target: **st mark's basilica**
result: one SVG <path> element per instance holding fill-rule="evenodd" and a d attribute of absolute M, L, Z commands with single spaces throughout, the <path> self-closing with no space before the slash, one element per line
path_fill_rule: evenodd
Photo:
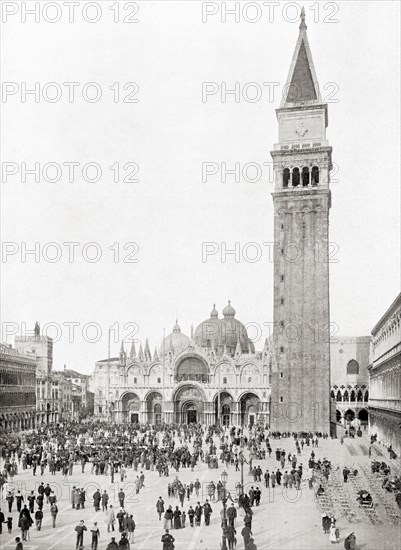
<path fill-rule="evenodd" d="M 190 337 L 184 334 L 177 322 L 161 344 L 160 349 L 151 354 L 148 341 L 137 350 L 134 342 L 127 354 L 122 343 L 119 356 L 96 362 L 94 376 L 95 388 L 95 415 L 119 422 L 146 422 L 154 424 L 164 421 L 170 423 L 185 423 L 198 422 L 209 424 L 220 422 L 226 425 L 235 424 L 252 424 L 258 422 L 268 423 L 270 392 L 269 376 L 271 357 L 267 340 L 262 351 L 257 353 L 244 325 L 237 319 L 234 307 L 229 302 L 222 312 L 222 319 L 214 305 L 208 319 L 201 323 Z"/>

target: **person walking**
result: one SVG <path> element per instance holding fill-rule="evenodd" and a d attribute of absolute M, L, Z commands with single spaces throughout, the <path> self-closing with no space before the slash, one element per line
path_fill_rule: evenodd
<path fill-rule="evenodd" d="M 172 528 L 173 512 L 171 504 L 166 511 L 164 515 L 164 528 L 168 531 Z"/>
<path fill-rule="evenodd" d="M 236 539 L 236 532 L 235 528 L 231 525 L 226 526 L 226 537 L 228 544 L 228 546 L 229 550 L 233 550 L 235 549 L 237 540 Z"/>
<path fill-rule="evenodd" d="M 99 490 L 96 490 L 94 494 L 93 495 L 93 504 L 96 512 L 100 511 L 100 503 L 102 499 L 102 496 Z"/>
<path fill-rule="evenodd" d="M 126 519 L 127 530 L 128 534 L 128 539 L 130 543 L 134 544 L 134 534 L 136 525 L 132 514 Z"/>
<path fill-rule="evenodd" d="M 92 528 L 91 529 L 92 538 L 91 543 L 91 550 L 97 550 L 98 548 L 98 544 L 100 536 L 100 533 L 97 522 L 94 522 L 94 524 Z"/>
<path fill-rule="evenodd" d="M 83 544 L 84 536 L 84 532 L 88 530 L 84 524 L 84 520 L 80 520 L 79 524 L 75 527 L 75 531 L 77 532 L 76 549 L 77 550 L 83 550 L 84 545 Z"/>
<path fill-rule="evenodd" d="M 112 505 L 110 505 L 106 512 L 106 519 L 105 519 L 107 526 L 107 532 L 113 531 L 115 530 L 114 526 L 115 522 L 115 514 Z"/>
<path fill-rule="evenodd" d="M 159 521 L 161 521 L 162 515 L 164 512 L 165 511 L 164 506 L 164 502 L 161 496 L 160 496 L 156 504 L 156 509 L 159 516 Z"/>
<path fill-rule="evenodd" d="M 109 496 L 106 491 L 105 489 L 101 497 L 102 507 L 102 511 L 107 511 L 107 507 L 109 498 Z"/>
<path fill-rule="evenodd" d="M 38 509 L 35 513 L 35 519 L 36 527 L 37 531 L 40 531 L 41 529 L 43 517 L 43 513 L 42 511 Z"/>
<path fill-rule="evenodd" d="M 121 508 L 124 508 L 125 494 L 123 490 L 121 489 L 118 494 L 119 502 L 119 504 Z"/>
<path fill-rule="evenodd" d="M 50 508 L 50 512 L 52 519 L 52 525 L 54 529 L 56 526 L 56 520 L 58 512 L 58 508 L 56 504 L 57 503 L 53 503 Z"/>

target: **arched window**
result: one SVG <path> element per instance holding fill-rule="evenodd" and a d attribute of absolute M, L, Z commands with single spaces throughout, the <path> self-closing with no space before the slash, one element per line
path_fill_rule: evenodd
<path fill-rule="evenodd" d="M 355 401 L 355 394 L 354 390 L 352 390 L 350 396 L 350 401 L 353 402 Z"/>
<path fill-rule="evenodd" d="M 347 365 L 347 374 L 356 375 L 354 374 L 359 374 L 359 363 L 355 360 L 353 359 L 349 361 Z"/>
<path fill-rule="evenodd" d="M 290 180 L 290 170 L 287 168 L 286 167 L 283 171 L 282 178 L 283 176 L 283 187 L 286 188 L 287 188 Z"/>
<path fill-rule="evenodd" d="M 357 396 L 357 400 L 358 402 L 362 402 L 363 400 L 363 395 L 361 390 L 359 390 Z"/>
<path fill-rule="evenodd" d="M 369 392 L 367 389 L 364 396 L 364 401 L 367 402 L 369 398 Z"/>
<path fill-rule="evenodd" d="M 319 181 L 319 169 L 317 166 L 313 166 L 312 168 L 311 175 L 311 183 L 313 186 L 318 185 Z"/>
<path fill-rule="evenodd" d="M 331 392 L 331 398 L 334 399 L 335 399 L 335 394 L 333 389 Z"/>
<path fill-rule="evenodd" d="M 308 167 L 303 167 L 302 170 L 302 185 L 303 187 L 308 186 L 310 182 L 309 177 L 309 171 Z"/>
<path fill-rule="evenodd" d="M 342 400 L 342 396 L 340 390 L 338 390 L 337 393 L 336 397 L 336 401 L 341 402 Z"/>
<path fill-rule="evenodd" d="M 347 389 L 344 393 L 343 400 L 344 402 L 348 402 L 349 400 L 349 395 Z"/>
<path fill-rule="evenodd" d="M 223 377 L 223 384 L 227 384 L 227 377 Z"/>
<path fill-rule="evenodd" d="M 300 174 L 299 167 L 298 169 L 297 167 L 293 169 L 292 176 L 292 184 L 294 188 L 300 184 Z"/>

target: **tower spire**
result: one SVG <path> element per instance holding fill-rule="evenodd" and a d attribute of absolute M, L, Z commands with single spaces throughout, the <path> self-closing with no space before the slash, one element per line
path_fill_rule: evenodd
<path fill-rule="evenodd" d="M 305 18 L 306 18 L 305 14 L 305 10 L 304 6 L 302 6 L 300 18 L 301 22 L 299 27 L 301 31 L 302 30 L 306 30 L 307 28 L 307 26 L 305 22 Z"/>
<path fill-rule="evenodd" d="M 307 26 L 305 21 L 306 17 L 304 7 L 302 7 L 300 18 L 299 33 L 292 60 L 286 83 L 280 108 L 295 107 L 301 105 L 321 104 L 322 101 L 307 35 Z"/>

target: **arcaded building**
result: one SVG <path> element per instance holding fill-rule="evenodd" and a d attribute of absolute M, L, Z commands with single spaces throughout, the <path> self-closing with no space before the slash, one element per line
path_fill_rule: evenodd
<path fill-rule="evenodd" d="M 271 358 L 267 341 L 262 351 L 256 352 L 253 343 L 248 336 L 246 328 L 236 317 L 236 311 L 229 302 L 220 318 L 215 306 L 211 312 L 209 318 L 200 323 L 191 337 L 184 334 L 177 322 L 158 348 L 152 354 L 147 340 L 144 347 L 132 345 L 128 354 L 122 346 L 118 357 L 97 361 L 92 379 L 92 388 L 95 393 L 95 416 L 119 422 L 145 422 L 156 424 L 161 422 L 180 423 L 199 422 L 209 424 L 220 422 L 225 425 L 236 424 L 248 425 L 258 423 L 268 424 L 269 418 L 270 384 L 269 377 Z"/>
<path fill-rule="evenodd" d="M 11 431 L 16 432 L 21 430 L 34 428 L 36 424 L 36 355 L 28 352 L 19 352 L 10 345 L 2 344 L 0 346 L 0 431 Z"/>
<path fill-rule="evenodd" d="M 396 453 L 401 457 L 401 292 L 372 330 L 371 354 L 369 369 L 369 385 L 370 389 L 369 406 L 369 428 L 371 434 L 376 434 L 379 441 L 387 446 L 391 446 Z"/>
<path fill-rule="evenodd" d="M 352 425 L 358 425 L 367 426 L 368 422 L 369 387 L 369 377 L 368 372 L 371 336 L 352 337 L 348 336 L 334 336 L 330 344 L 331 370 L 331 398 L 335 401 L 336 409 L 336 420 L 345 426 Z"/>

